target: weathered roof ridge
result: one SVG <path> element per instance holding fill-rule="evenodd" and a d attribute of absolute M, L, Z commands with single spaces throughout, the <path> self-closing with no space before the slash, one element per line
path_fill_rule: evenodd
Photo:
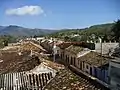
<path fill-rule="evenodd" d="M 46 51 L 44 48 L 39 45 L 36 44 L 32 42 L 30 42 L 30 43 L 44 51 Z"/>

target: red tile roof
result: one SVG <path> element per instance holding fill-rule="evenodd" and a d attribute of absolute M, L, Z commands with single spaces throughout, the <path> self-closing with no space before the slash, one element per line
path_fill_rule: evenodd
<path fill-rule="evenodd" d="M 102 65 L 108 64 L 108 61 L 112 58 L 108 56 L 101 56 L 99 53 L 91 51 L 92 52 L 90 52 L 87 54 L 78 58 L 78 60 L 83 61 L 91 65 L 98 66 L 98 67 Z"/>
<path fill-rule="evenodd" d="M 32 69 L 36 66 L 39 65 L 38 60 L 36 60 L 36 59 L 31 57 L 30 54 L 31 53 L 26 51 L 21 53 L 23 54 L 21 55 L 19 55 L 19 52 L 11 52 L 4 51 L 0 52 L 0 60 L 2 60 L 2 62 L 0 62 L 0 73 L 4 73 L 15 72 L 27 71 Z"/>
<path fill-rule="evenodd" d="M 87 47 L 87 43 L 83 42 L 65 42 L 58 44 L 59 45 L 56 45 L 62 49 L 68 48 L 69 46 L 74 45 L 78 46 Z"/>

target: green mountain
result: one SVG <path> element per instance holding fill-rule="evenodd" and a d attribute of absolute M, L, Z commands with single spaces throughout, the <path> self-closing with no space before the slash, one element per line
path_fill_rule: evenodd
<path fill-rule="evenodd" d="M 85 41 L 93 39 L 93 35 L 94 35 L 94 39 L 97 41 L 99 37 L 101 37 L 105 40 L 108 41 L 106 40 L 112 39 L 113 41 L 114 37 L 112 36 L 113 34 L 111 30 L 114 24 L 115 23 L 110 23 L 106 24 L 94 25 L 87 28 L 79 29 L 68 29 L 62 30 L 58 32 L 54 33 L 48 36 L 50 36 L 55 37 L 66 40 L 67 41 Z M 75 36 L 76 35 L 78 36 Z"/>
<path fill-rule="evenodd" d="M 9 26 L 3 26 L 5 27 L 1 26 L 0 27 L 0 35 L 8 35 L 17 37 L 22 36 L 30 36 L 39 35 L 43 35 L 50 34 L 56 32 L 56 30 L 40 29 L 33 29 L 21 27 L 19 26 L 11 25 Z"/>
<path fill-rule="evenodd" d="M 114 40 L 113 32 L 111 30 L 114 24 L 115 23 L 108 23 L 106 24 L 94 25 L 87 28 L 79 29 L 68 29 L 56 30 L 40 29 L 34 29 L 26 28 L 18 26 L 11 25 L 9 26 L 0 26 L 0 35 L 8 35 L 16 37 L 29 36 L 34 36 L 47 35 L 49 37 L 54 37 L 66 40 L 67 41 L 84 41 L 91 40 L 95 39 L 97 41 L 99 37 L 100 37 L 104 38 L 102 39 L 107 41 L 112 40 Z M 93 37 L 94 35 L 94 39 Z"/>

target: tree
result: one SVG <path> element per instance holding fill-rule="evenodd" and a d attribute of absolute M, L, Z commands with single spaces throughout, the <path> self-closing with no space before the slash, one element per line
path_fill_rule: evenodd
<path fill-rule="evenodd" d="M 80 41 L 85 41 L 85 43 L 88 39 L 87 35 L 81 35 Z"/>
<path fill-rule="evenodd" d="M 8 46 L 8 41 L 6 40 L 3 41 L 4 45 L 4 46 Z"/>
<path fill-rule="evenodd" d="M 64 39 L 65 41 L 69 41 L 70 38 L 67 36 L 65 36 Z"/>
<path fill-rule="evenodd" d="M 120 37 L 120 20 L 118 19 L 115 23 L 112 29 L 113 34 L 114 32 L 115 40 L 118 41 Z"/>
<path fill-rule="evenodd" d="M 71 41 L 80 41 L 80 36 L 78 36 L 70 38 Z"/>
<path fill-rule="evenodd" d="M 33 38 L 37 38 L 37 35 L 34 35 Z"/>

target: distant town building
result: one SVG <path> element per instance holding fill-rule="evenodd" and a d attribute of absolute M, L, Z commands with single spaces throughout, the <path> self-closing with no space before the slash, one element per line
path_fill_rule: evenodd
<path fill-rule="evenodd" d="M 102 54 L 108 54 L 113 50 L 120 44 L 116 42 L 106 42 L 102 43 L 102 45 L 101 47 L 101 43 L 97 42 L 99 43 L 95 43 L 95 51 L 99 53 L 101 53 L 101 49 L 102 50 Z"/>
<path fill-rule="evenodd" d="M 111 60 L 110 65 L 110 84 L 111 90 L 120 90 L 120 58 L 115 59 Z"/>

